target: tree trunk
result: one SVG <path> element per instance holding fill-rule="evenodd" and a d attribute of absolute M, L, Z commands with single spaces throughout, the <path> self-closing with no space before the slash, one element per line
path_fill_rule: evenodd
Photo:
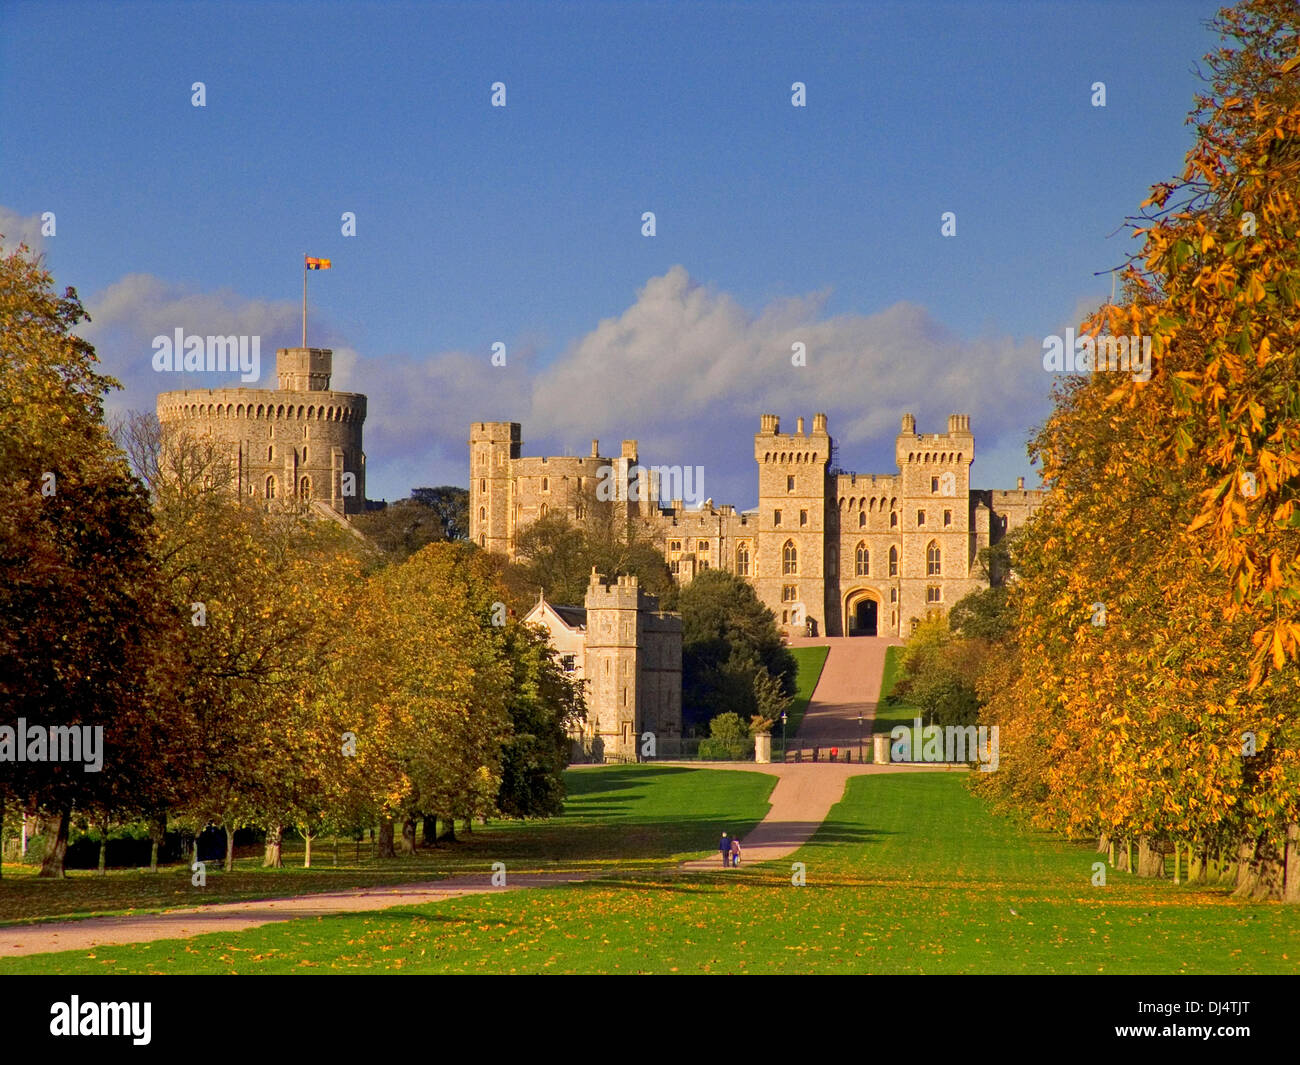
<path fill-rule="evenodd" d="M 408 815 L 404 819 L 402 825 L 402 853 L 405 855 L 412 855 L 415 853 L 416 831 L 416 823 L 413 816 Z"/>
<path fill-rule="evenodd" d="M 1116 860 L 1114 864 L 1115 869 L 1121 871 L 1130 871 L 1129 856 L 1131 848 L 1126 840 L 1121 840 L 1117 852 Z"/>
<path fill-rule="evenodd" d="M 1287 825 L 1284 861 L 1283 901 L 1291 904 L 1300 903 L 1300 823 L 1292 822 Z"/>
<path fill-rule="evenodd" d="M 1163 878 L 1165 874 L 1165 864 L 1164 855 L 1158 843 L 1153 842 L 1149 836 L 1143 835 L 1139 837 L 1138 866 L 1136 875 L 1146 878 Z"/>
<path fill-rule="evenodd" d="M 1249 896 L 1255 885 L 1256 878 L 1253 867 L 1253 860 L 1256 850 L 1256 842 L 1247 837 L 1242 839 L 1238 845 L 1234 897 Z"/>
<path fill-rule="evenodd" d="M 226 851 L 224 865 L 224 871 L 228 873 L 233 872 L 233 866 L 235 846 L 235 827 L 232 825 L 225 826 L 226 838 Z"/>
<path fill-rule="evenodd" d="M 267 828 L 263 867 L 279 868 L 283 867 L 282 856 L 282 846 L 283 826 L 277 822 Z"/>
<path fill-rule="evenodd" d="M 99 822 L 100 835 L 97 875 L 101 877 L 106 876 L 106 852 L 108 839 L 109 823 L 107 817 L 103 817 Z"/>
<path fill-rule="evenodd" d="M 439 837 L 439 841 L 456 842 L 454 817 L 443 817 L 442 821 L 446 831 Z"/>
<path fill-rule="evenodd" d="M 305 845 L 304 863 L 303 868 L 311 868 L 311 846 L 314 835 L 304 829 L 303 834 Z"/>
<path fill-rule="evenodd" d="M 1106 833 L 1102 833 L 1099 837 L 1096 849 L 1096 853 L 1108 853 L 1110 848 L 1110 838 Z"/>
<path fill-rule="evenodd" d="M 68 842 L 70 823 L 70 810 L 65 809 L 58 815 L 57 832 L 52 845 L 47 848 L 38 876 L 46 878 L 64 878 L 64 865 Z M 42 825 L 43 830 L 48 826 Z"/>
<path fill-rule="evenodd" d="M 166 814 L 164 810 L 149 821 L 149 833 L 151 840 L 151 850 L 150 871 L 154 873 L 158 872 L 158 863 L 160 847 L 165 841 L 166 823 Z"/>
<path fill-rule="evenodd" d="M 472 817 L 468 814 L 465 819 L 465 834 L 472 834 Z"/>
<path fill-rule="evenodd" d="M 379 858 L 394 858 L 396 854 L 394 844 L 394 823 L 392 818 L 386 816 L 381 819 L 379 827 Z"/>
<path fill-rule="evenodd" d="M 436 817 L 427 815 L 423 819 L 423 845 L 427 847 L 432 847 L 437 845 Z"/>

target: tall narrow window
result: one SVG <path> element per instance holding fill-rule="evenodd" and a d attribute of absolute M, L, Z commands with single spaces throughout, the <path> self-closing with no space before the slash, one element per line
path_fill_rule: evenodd
<path fill-rule="evenodd" d="M 858 576 L 864 576 L 869 575 L 869 552 L 865 543 L 859 543 L 856 550 L 856 557 L 855 574 Z"/>
<path fill-rule="evenodd" d="M 792 541 L 787 541 L 783 548 L 783 574 L 788 575 L 797 575 L 798 571 L 798 558 L 797 549 Z"/>
<path fill-rule="evenodd" d="M 866 512 L 860 511 L 858 515 L 858 524 L 859 528 L 865 527 L 867 517 Z"/>
<path fill-rule="evenodd" d="M 311 485 L 309 477 L 303 476 L 300 481 L 300 496 L 305 500 L 311 500 Z"/>
<path fill-rule="evenodd" d="M 774 526 L 779 527 L 782 523 L 782 510 L 775 510 L 773 522 Z"/>
<path fill-rule="evenodd" d="M 941 575 L 941 553 L 937 542 L 931 541 L 927 548 L 926 554 L 927 564 L 927 576 L 932 576 Z"/>
<path fill-rule="evenodd" d="M 889 576 L 893 577 L 898 575 L 898 553 L 896 547 L 891 546 L 889 552 Z"/>
<path fill-rule="evenodd" d="M 738 545 L 736 555 L 736 571 L 739 576 L 750 576 L 750 546 L 748 541 L 743 541 Z"/>
<path fill-rule="evenodd" d="M 274 476 L 267 476 L 265 484 L 265 498 L 268 499 L 275 499 L 276 485 Z"/>

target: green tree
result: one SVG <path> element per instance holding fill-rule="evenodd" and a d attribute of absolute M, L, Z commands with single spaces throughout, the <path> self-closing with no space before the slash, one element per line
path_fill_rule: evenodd
<path fill-rule="evenodd" d="M 731 712 L 746 720 L 767 710 L 756 695 L 756 681 L 765 674 L 776 680 L 785 696 L 794 694 L 796 663 L 782 641 L 773 612 L 760 602 L 750 583 L 723 570 L 707 570 L 695 577 L 679 594 L 678 606 L 683 618 L 683 722 L 699 726 L 717 714 Z"/>

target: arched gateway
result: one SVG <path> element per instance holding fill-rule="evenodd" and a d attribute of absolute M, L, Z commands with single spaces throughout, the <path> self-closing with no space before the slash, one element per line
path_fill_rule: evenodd
<path fill-rule="evenodd" d="M 872 588 L 858 588 L 849 591 L 846 595 L 844 603 L 844 632 L 850 636 L 877 636 L 880 629 L 880 595 Z"/>

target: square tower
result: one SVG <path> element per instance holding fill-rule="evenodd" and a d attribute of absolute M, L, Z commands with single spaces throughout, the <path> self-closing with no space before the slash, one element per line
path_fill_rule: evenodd
<path fill-rule="evenodd" d="M 759 477 L 755 559 L 750 560 L 757 597 L 774 612 L 782 630 L 792 635 L 803 635 L 810 618 L 820 631 L 825 631 L 827 589 L 825 559 L 828 526 L 826 473 L 831 449 L 825 414 L 815 414 L 811 433 L 806 432 L 803 417 L 798 418 L 795 433 L 781 434 L 778 415 L 762 414 L 759 433 L 754 438 Z"/>
<path fill-rule="evenodd" d="M 488 550 L 513 556 L 513 538 L 511 524 L 513 485 L 513 462 L 521 456 L 521 424 L 512 422 L 480 422 L 471 424 L 470 451 L 470 485 L 469 512 L 471 541 Z"/>

